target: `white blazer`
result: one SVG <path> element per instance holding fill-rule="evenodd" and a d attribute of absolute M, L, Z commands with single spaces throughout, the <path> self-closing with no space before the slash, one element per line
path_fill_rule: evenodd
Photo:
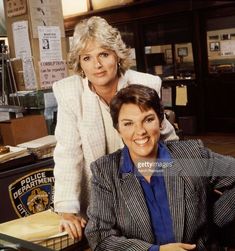
<path fill-rule="evenodd" d="M 87 79 L 82 79 L 77 74 L 54 83 L 53 87 L 53 91 L 57 100 L 58 105 L 57 122 L 55 133 L 57 144 L 54 153 L 54 157 L 55 165 L 54 169 L 55 183 L 55 190 L 54 201 L 55 211 L 62 212 L 81 213 L 85 213 L 90 199 L 90 181 L 91 175 L 90 164 L 98 158 L 106 154 L 105 133 L 101 112 L 97 95 L 90 90 Z M 130 84 L 142 84 L 155 89 L 160 96 L 161 80 L 158 76 L 137 72 L 129 69 L 120 79 L 118 85 L 118 90 Z M 162 137 L 167 140 L 176 140 L 178 139 L 172 126 L 165 118 L 163 124 L 163 128 L 161 132 Z"/>

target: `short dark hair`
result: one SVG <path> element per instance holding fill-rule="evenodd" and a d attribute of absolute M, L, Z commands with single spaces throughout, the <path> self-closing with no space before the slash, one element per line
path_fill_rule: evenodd
<path fill-rule="evenodd" d="M 157 92 L 153 89 L 149 87 L 142 85 L 134 84 L 132 84 L 122 89 L 115 95 L 111 101 L 110 106 L 110 111 L 113 123 L 114 128 L 118 130 L 118 119 L 121 108 L 123 104 L 135 104 L 139 106 L 141 110 L 147 111 L 148 110 L 152 108 L 156 113 L 160 122 L 160 125 L 163 120 L 164 116 L 164 110 Z"/>

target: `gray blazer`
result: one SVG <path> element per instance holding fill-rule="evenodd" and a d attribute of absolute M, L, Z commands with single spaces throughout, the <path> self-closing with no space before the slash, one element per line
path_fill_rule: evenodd
<path fill-rule="evenodd" d="M 167 142 L 167 146 L 171 153 L 172 157 L 173 163 L 164 169 L 164 174 L 170 209 L 173 221 L 173 226 L 176 242 L 195 243 L 197 246 L 196 250 L 205 250 L 210 237 L 209 227 L 212 221 L 219 226 L 223 226 L 235 218 L 235 159 L 231 157 L 226 157 L 212 152 L 204 147 L 200 141 L 192 140 L 191 141 Z M 134 174 L 120 174 L 119 169 L 122 162 L 121 150 L 103 157 L 92 163 L 91 167 L 93 176 L 92 181 L 92 197 L 88 212 L 89 220 L 85 232 L 92 250 L 119 250 L 148 250 L 154 241 L 154 237 L 151 226 L 151 222 L 141 186 Z M 213 189 L 219 189 L 224 194 L 210 207 L 210 201 L 213 193 Z"/>

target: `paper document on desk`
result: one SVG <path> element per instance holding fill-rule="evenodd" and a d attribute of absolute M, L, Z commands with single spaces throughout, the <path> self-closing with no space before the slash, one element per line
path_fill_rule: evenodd
<path fill-rule="evenodd" d="M 51 248 L 54 250 L 60 250 L 74 244 L 74 240 L 71 239 L 66 232 L 60 233 L 59 230 L 59 225 L 61 217 L 57 214 L 50 210 L 41 212 L 22 218 L 21 218 L 0 224 L 0 233 L 2 233 L 21 239 L 33 242 L 46 247 Z"/>
<path fill-rule="evenodd" d="M 31 148 L 37 148 L 49 146 L 54 145 L 56 144 L 56 140 L 54 135 L 47 135 L 47 136 L 33 140 L 25 142 L 21 144 L 17 145 L 18 147 Z"/>
<path fill-rule="evenodd" d="M 25 240 L 31 241 L 44 239 L 52 236 L 56 234 L 59 234 L 59 228 L 60 216 L 50 210 L 49 210 L 42 212 L 25 217 L 14 220 L 4 223 L 0 224 L 0 232 L 11 236 Z"/>
<path fill-rule="evenodd" d="M 22 143 L 17 146 L 26 148 L 32 153 L 39 159 L 41 159 L 51 157 L 53 156 L 54 149 L 56 145 L 56 140 L 54 135 L 49 135 L 38 139 Z"/>
<path fill-rule="evenodd" d="M 30 141 L 19 144 L 18 147 L 21 147 L 30 149 L 37 148 L 41 148 L 54 145 L 56 144 L 56 140 L 54 135 L 47 135 L 49 136 L 42 137 L 35 140 Z"/>
<path fill-rule="evenodd" d="M 27 148 L 16 147 L 10 146 L 5 146 L 10 148 L 10 152 L 0 155 L 0 163 L 5 162 L 11 159 L 16 158 L 27 155 L 28 153 Z"/>

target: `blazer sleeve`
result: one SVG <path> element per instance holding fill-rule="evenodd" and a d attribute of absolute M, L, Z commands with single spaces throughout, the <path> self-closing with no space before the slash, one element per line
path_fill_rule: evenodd
<path fill-rule="evenodd" d="M 165 141 L 178 140 L 179 140 L 179 137 L 178 137 L 172 124 L 167 120 L 165 115 L 164 114 L 164 119 L 163 119 L 160 132 L 161 134 L 161 139 Z"/>
<path fill-rule="evenodd" d="M 234 220 L 235 220 L 235 158 L 229 156 L 225 156 L 217 153 L 215 153 L 209 150 L 203 150 L 207 152 L 207 156 L 209 175 L 212 188 L 217 190 L 221 192 L 220 196 L 215 202 L 213 208 L 213 217 L 214 223 L 220 227 L 222 227 L 227 224 Z"/>
<path fill-rule="evenodd" d="M 92 250 L 101 251 L 117 251 L 115 250 L 123 251 L 121 250 L 140 251 L 149 250 L 152 244 L 146 242 L 138 239 L 127 239 L 115 226 L 116 222 L 114 206 L 113 192 L 109 181 L 105 179 L 103 174 L 99 166 L 94 161 L 91 165 L 92 174 L 91 195 L 91 200 L 90 204 L 88 208 L 88 216 L 89 220 L 85 230 L 85 234 L 88 240 L 90 246 Z"/>
<path fill-rule="evenodd" d="M 161 139 L 167 141 L 175 140 L 179 140 L 179 137 L 177 135 L 173 126 L 167 119 L 165 115 L 164 114 L 164 118 L 162 122 L 161 129 L 160 134 L 161 132 Z M 153 76 L 152 81 L 153 81 L 153 85 L 152 88 L 154 88 L 157 92 L 160 97 L 161 95 L 161 85 L 162 81 L 161 81 L 160 77 L 156 76 Z"/>
<path fill-rule="evenodd" d="M 76 79 L 66 79 L 53 85 L 53 91 L 58 104 L 57 119 L 57 123 L 55 133 L 57 144 L 54 153 L 54 157 L 55 165 L 54 169 L 55 185 L 54 206 L 56 212 L 78 213 L 80 210 L 79 197 L 81 188 L 81 184 L 83 163 L 83 152 L 81 146 L 81 139 L 77 124 L 78 119 L 76 109 L 78 112 L 79 108 L 78 101 L 74 100 L 79 98 L 78 93 L 75 97 L 70 93 L 77 93 L 78 90 L 75 85 Z"/>

